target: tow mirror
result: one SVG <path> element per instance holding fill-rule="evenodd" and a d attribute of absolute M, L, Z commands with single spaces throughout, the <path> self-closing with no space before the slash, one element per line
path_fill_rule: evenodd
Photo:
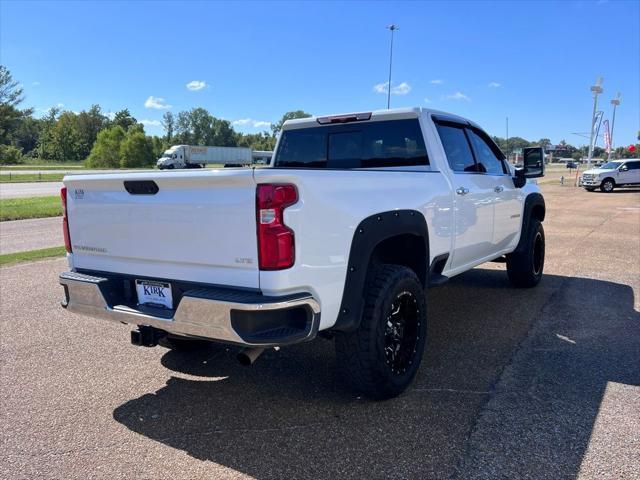
<path fill-rule="evenodd" d="M 524 148 L 523 152 L 524 178 L 536 178 L 544 176 L 544 149 L 541 147 L 531 147 L 529 148 Z"/>

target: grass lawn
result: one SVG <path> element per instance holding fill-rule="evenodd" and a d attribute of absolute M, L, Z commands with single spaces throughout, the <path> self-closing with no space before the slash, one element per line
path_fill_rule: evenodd
<path fill-rule="evenodd" d="M 0 174 L 0 183 L 7 183 L 30 182 L 48 182 L 61 181 L 65 174 L 63 173 L 54 173 L 32 174 L 21 174 L 12 173 L 8 174 Z"/>
<path fill-rule="evenodd" d="M 24 219 L 50 217 L 62 215 L 61 198 L 57 196 L 22 198 L 4 199 L 0 199 L 0 221 L 4 221 Z"/>
<path fill-rule="evenodd" d="M 1 255 L 0 256 L 0 266 L 4 266 L 17 263 L 53 257 L 61 256 L 65 254 L 65 247 L 61 246 L 62 247 L 55 247 L 42 249 L 23 252 L 19 252 Z"/>

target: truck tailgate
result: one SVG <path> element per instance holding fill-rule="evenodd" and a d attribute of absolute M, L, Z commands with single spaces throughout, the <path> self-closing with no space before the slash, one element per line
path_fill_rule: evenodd
<path fill-rule="evenodd" d="M 253 288 L 259 288 L 255 211 L 255 184 L 251 170 L 227 169 L 178 172 L 152 172 L 121 174 L 79 175 L 65 176 L 64 183 L 67 188 L 67 207 L 74 268 L 121 273 L 155 278 L 184 280 L 214 284 Z"/>

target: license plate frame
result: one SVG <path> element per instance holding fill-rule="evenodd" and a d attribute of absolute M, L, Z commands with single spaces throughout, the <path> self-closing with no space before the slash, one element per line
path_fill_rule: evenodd
<path fill-rule="evenodd" d="M 138 305 L 143 305 L 148 306 L 159 307 L 171 310 L 173 309 L 173 302 L 172 287 L 170 283 L 160 281 L 136 279 L 135 282 Z"/>

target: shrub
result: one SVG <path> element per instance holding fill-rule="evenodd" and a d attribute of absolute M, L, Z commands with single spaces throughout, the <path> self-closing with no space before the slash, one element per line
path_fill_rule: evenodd
<path fill-rule="evenodd" d="M 19 164 L 23 163 L 24 159 L 22 153 L 22 149 L 11 145 L 0 144 L 0 165 L 12 165 Z"/>

